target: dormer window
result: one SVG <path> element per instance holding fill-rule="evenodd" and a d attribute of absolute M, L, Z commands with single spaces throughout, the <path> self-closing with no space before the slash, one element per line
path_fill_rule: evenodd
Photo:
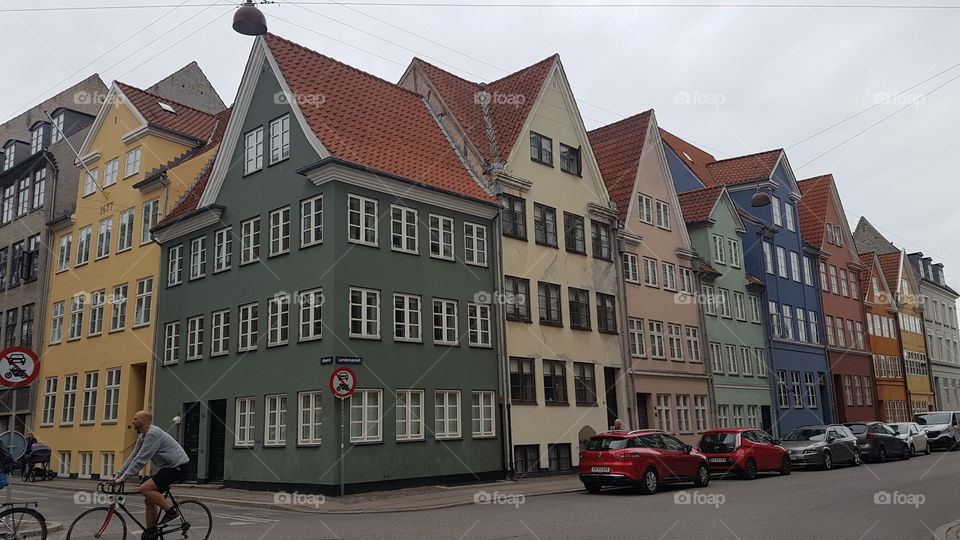
<path fill-rule="evenodd" d="M 64 114 L 62 113 L 53 118 L 54 122 L 52 128 L 50 140 L 50 144 L 56 143 L 62 139 L 61 133 L 63 132 L 64 122 Z"/>
<path fill-rule="evenodd" d="M 17 145 L 13 144 L 5 149 L 4 170 L 10 169 L 13 165 L 15 157 L 15 151 Z"/>
<path fill-rule="evenodd" d="M 31 131 L 31 155 L 37 153 L 43 148 L 44 136 L 45 129 L 47 125 L 46 123 L 41 123 Z"/>
<path fill-rule="evenodd" d="M 532 131 L 530 133 L 530 148 L 531 159 L 549 166 L 553 166 L 552 153 L 552 139 Z"/>

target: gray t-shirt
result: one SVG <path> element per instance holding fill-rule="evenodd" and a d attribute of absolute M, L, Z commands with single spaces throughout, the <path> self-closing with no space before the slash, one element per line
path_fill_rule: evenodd
<path fill-rule="evenodd" d="M 124 462 L 117 476 L 124 479 L 132 478 L 145 466 L 148 461 L 153 463 L 155 471 L 165 468 L 174 468 L 189 462 L 189 458 L 178 442 L 166 432 L 155 425 L 151 425 L 146 433 L 140 435 L 133 452 Z"/>

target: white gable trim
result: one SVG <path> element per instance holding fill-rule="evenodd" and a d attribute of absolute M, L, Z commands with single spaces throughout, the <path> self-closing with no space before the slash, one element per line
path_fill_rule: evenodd
<path fill-rule="evenodd" d="M 801 193 L 796 178 L 787 158 L 785 151 L 781 150 L 777 161 L 771 171 L 770 179 L 773 180 L 773 176 L 777 168 L 782 164 L 784 165 L 784 169 L 790 182 L 790 195 L 795 201 L 801 197 Z"/>
<path fill-rule="evenodd" d="M 679 200 L 666 157 L 656 118 L 655 111 L 651 110 L 644 148 L 650 143 L 654 143 L 653 149 L 656 151 L 663 177 L 670 197 L 673 210 L 674 220 L 681 235 L 683 243 L 682 249 L 692 251 L 692 244 L 680 206 Z M 638 190 L 639 176 L 639 161 L 631 197 L 634 198 L 634 193 Z"/>
<path fill-rule="evenodd" d="M 859 254 L 855 247 L 855 241 L 848 223 L 839 193 L 837 189 L 836 183 L 831 175 L 830 186 L 830 194 L 836 207 L 837 212 L 840 217 L 842 224 L 845 244 L 852 257 L 854 262 L 859 263 Z"/>
<path fill-rule="evenodd" d="M 252 48 L 229 120 L 212 168 L 210 178 L 198 203 L 198 207 L 207 206 L 214 203 L 230 168 L 233 154 L 241 135 L 242 126 L 250 108 L 250 104 L 265 63 L 269 65 L 286 97 L 291 110 L 309 143 L 322 159 L 330 156 L 330 152 L 326 149 L 309 126 L 289 86 L 282 75 L 275 59 L 269 50 L 264 38 L 261 36 L 256 39 Z"/>
<path fill-rule="evenodd" d="M 114 81 L 95 118 L 94 122 L 91 128 L 87 133 L 83 142 L 78 152 L 79 156 L 86 156 L 92 152 L 90 148 L 114 103 L 121 103 L 127 107 L 134 115 L 141 124 L 140 129 L 146 128 L 148 124 L 146 120 L 142 115 L 130 102 L 117 85 Z"/>
<path fill-rule="evenodd" d="M 713 208 L 710 213 L 711 217 L 713 214 L 720 205 L 722 200 L 735 219 L 736 227 L 737 232 L 746 233 L 746 227 L 729 193 L 725 187 L 722 187 L 720 196 L 717 199 Z"/>

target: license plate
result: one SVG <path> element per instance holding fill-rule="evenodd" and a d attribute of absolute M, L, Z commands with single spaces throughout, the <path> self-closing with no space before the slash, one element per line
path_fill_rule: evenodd
<path fill-rule="evenodd" d="M 709 458 L 709 462 L 712 463 L 726 463 L 726 458 Z"/>
<path fill-rule="evenodd" d="M 790 456 L 791 461 L 797 461 L 801 460 L 801 456 L 800 455 L 792 454 Z"/>
<path fill-rule="evenodd" d="M 591 472 L 594 473 L 609 473 L 610 471 L 610 467 L 605 467 L 595 466 L 591 468 Z"/>

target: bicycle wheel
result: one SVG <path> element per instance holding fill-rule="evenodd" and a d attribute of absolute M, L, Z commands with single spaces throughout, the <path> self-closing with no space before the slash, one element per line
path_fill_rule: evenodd
<path fill-rule="evenodd" d="M 10 508 L 0 513 L 0 540 L 9 540 L 31 538 L 37 538 L 45 540 L 47 536 L 47 529 L 45 518 L 37 510 L 26 508 Z"/>
<path fill-rule="evenodd" d="M 67 540 L 75 539 L 82 540 L 97 538 L 112 540 L 122 540 L 126 538 L 127 528 L 124 519 L 118 512 L 112 511 L 110 507 L 96 507 L 88 510 L 79 515 L 71 524 L 66 535 Z"/>
<path fill-rule="evenodd" d="M 181 517 L 171 522 L 164 527 L 166 531 L 177 530 L 181 531 L 184 538 L 200 540 L 206 540 L 210 535 L 212 528 L 212 516 L 210 511 L 203 503 L 193 500 L 181 501 L 178 505 Z"/>
<path fill-rule="evenodd" d="M 26 482 L 30 480 L 31 474 L 31 467 L 26 464 L 22 464 L 21 477 L 22 481 Z"/>

